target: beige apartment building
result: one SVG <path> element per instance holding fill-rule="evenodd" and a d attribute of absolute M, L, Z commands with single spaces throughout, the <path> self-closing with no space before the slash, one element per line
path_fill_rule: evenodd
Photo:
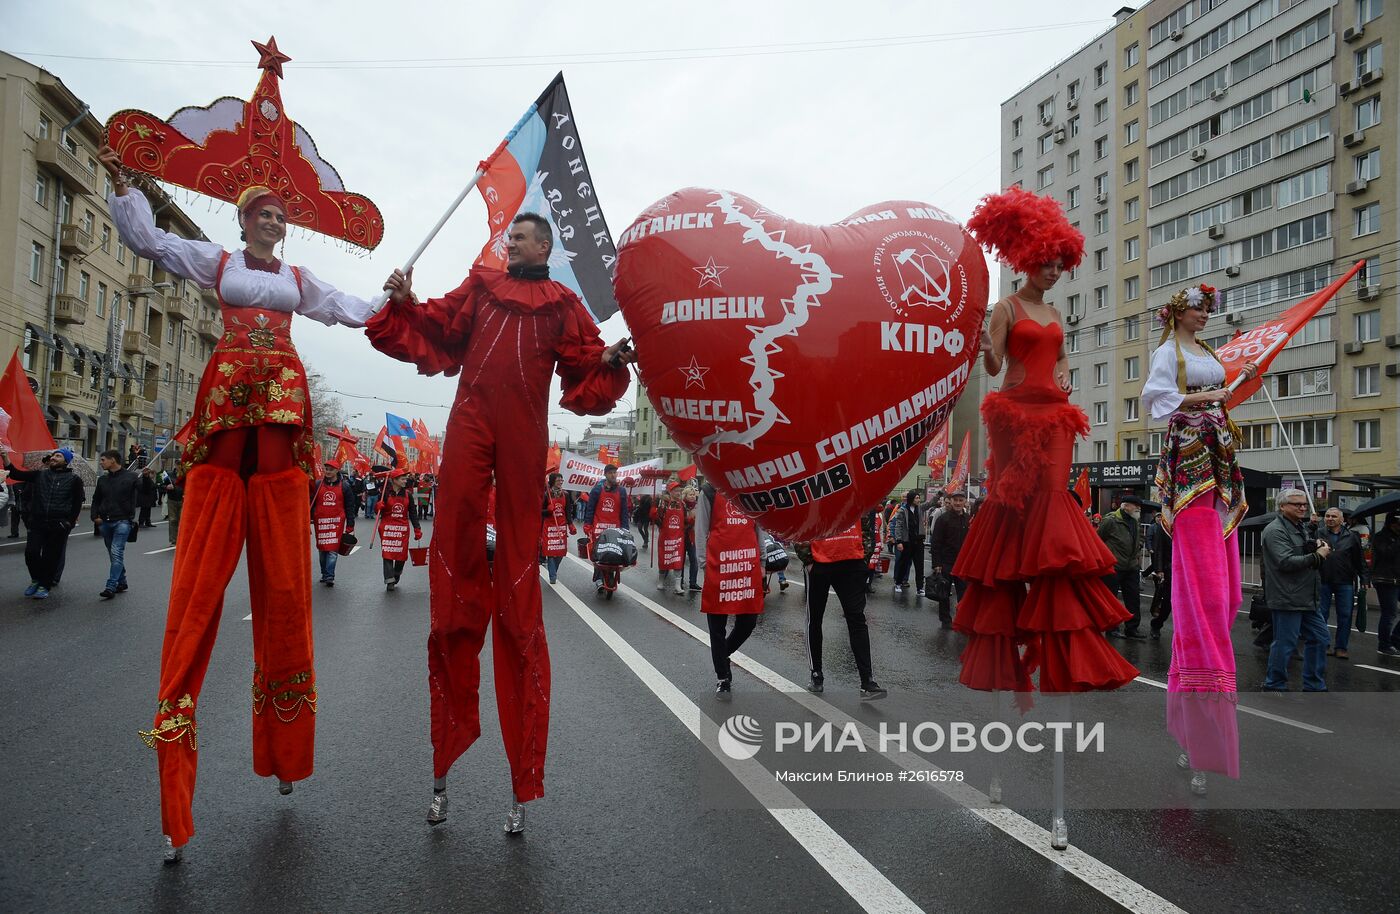
<path fill-rule="evenodd" d="M 216 296 L 135 256 L 117 237 L 105 200 L 111 184 L 95 159 L 103 124 L 54 74 L 11 55 L 0 53 L 0 196 L 0 251 L 12 252 L 11 268 L 0 271 L 0 355 L 7 361 L 16 348 L 47 415 L 53 436 L 93 462 L 102 449 L 139 443 L 154 449 L 191 416 L 197 384 L 222 329 Z M 185 238 L 204 238 L 200 228 L 169 199 L 152 200 L 160 227 Z"/>
<path fill-rule="evenodd" d="M 1090 466 L 1102 508 L 1121 490 L 1146 492 L 1164 428 L 1141 413 L 1138 398 L 1159 333 L 1151 316 L 1177 289 L 1205 282 L 1221 290 L 1222 309 L 1206 332 L 1213 345 L 1278 315 L 1366 259 L 1367 267 L 1279 354 L 1266 380 L 1274 407 L 1261 392 L 1232 413 L 1244 431 L 1240 461 L 1262 488 L 1297 482 L 1299 475 L 1282 437 L 1286 430 L 1309 486 L 1335 504 L 1360 500 L 1369 477 L 1400 474 L 1400 300 L 1397 296 L 1397 129 L 1400 107 L 1384 76 L 1400 74 L 1400 9 L 1386 10 L 1383 0 L 1153 0 L 1137 9 L 1119 9 L 1114 26 L 1003 103 L 1002 181 L 1057 195 L 1086 236 L 1086 260 L 1059 290 L 1075 389 L 1072 399 L 1089 415 L 1093 435 L 1075 453 L 1079 465 Z M 1084 181 L 1045 181 L 1045 171 L 1086 174 L 1070 162 L 1092 156 L 1092 209 L 1085 211 Z M 1096 112 L 1089 134 L 1061 115 L 1082 116 L 1086 104 Z M 1096 76 L 1072 114 L 1067 110 L 1087 71 Z M 1024 130 L 1029 121 L 1052 133 L 1049 144 Z M 1105 136 L 1112 168 L 1099 165 Z M 1002 271 L 1002 289 L 1014 288 L 1014 276 Z"/>

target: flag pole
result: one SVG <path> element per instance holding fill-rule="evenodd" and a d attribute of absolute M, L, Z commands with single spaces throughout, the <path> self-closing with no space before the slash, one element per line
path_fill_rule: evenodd
<path fill-rule="evenodd" d="M 1299 476 L 1300 484 L 1308 500 L 1310 515 L 1316 513 L 1311 491 L 1308 486 L 1298 458 L 1289 438 L 1288 433 L 1274 402 L 1265 385 L 1261 387 L 1272 410 L 1284 441 L 1291 455 Z"/>
<path fill-rule="evenodd" d="M 485 174 L 486 163 L 482 163 L 474 173 L 471 179 L 449 206 L 438 221 L 404 264 L 402 270 L 405 274 L 412 269 L 417 261 Z M 382 291 L 375 300 L 372 311 L 377 313 L 384 305 L 391 294 L 387 291 Z"/>

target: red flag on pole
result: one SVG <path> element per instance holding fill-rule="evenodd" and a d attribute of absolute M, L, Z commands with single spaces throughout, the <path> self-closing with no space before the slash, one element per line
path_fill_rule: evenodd
<path fill-rule="evenodd" d="M 547 453 L 547 460 L 546 473 L 556 472 L 560 467 L 562 456 L 562 451 L 557 442 L 552 442 Z"/>
<path fill-rule="evenodd" d="M 1239 382 L 1227 404 L 1227 408 L 1234 408 L 1248 399 L 1262 387 L 1262 377 L 1273 360 L 1292 336 L 1317 314 L 1320 310 L 1366 263 L 1363 259 L 1352 266 L 1345 274 L 1323 289 L 1289 309 L 1280 316 L 1238 336 L 1219 348 L 1216 353 L 1225 367 L 1227 383 L 1236 381 L 1245 362 L 1254 360 L 1260 372 L 1254 379 Z"/>
<path fill-rule="evenodd" d="M 0 407 L 8 416 L 8 428 L 0 435 L 0 439 L 7 441 L 9 447 L 19 453 L 55 449 L 57 445 L 47 428 L 43 410 L 29 385 L 29 378 L 23 369 L 17 347 L 0 381 Z"/>
<path fill-rule="evenodd" d="M 1089 481 L 1089 472 L 1087 468 L 1083 468 L 1074 487 L 1074 492 L 1078 496 L 1081 506 L 1087 509 L 1091 507 L 1092 492 Z"/>
<path fill-rule="evenodd" d="M 695 478 L 697 474 L 698 470 L 696 463 L 683 468 L 677 472 L 678 481 L 686 482 Z"/>
<path fill-rule="evenodd" d="M 926 452 L 926 462 L 930 470 L 931 478 L 941 481 L 946 469 L 950 445 L 950 429 L 949 424 L 945 422 L 938 430 L 931 439 Z"/>
<path fill-rule="evenodd" d="M 970 473 L 970 429 L 964 434 L 951 480 L 948 487 L 949 492 L 965 491 Z"/>

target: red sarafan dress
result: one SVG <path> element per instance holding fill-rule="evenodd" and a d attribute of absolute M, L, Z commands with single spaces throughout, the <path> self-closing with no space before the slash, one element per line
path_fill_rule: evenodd
<path fill-rule="evenodd" d="M 1026 316 L 1014 294 L 1009 301 L 1014 314 L 1007 338 L 1007 373 L 1002 389 L 987 396 L 981 408 L 991 444 L 989 497 L 974 519 L 952 574 L 969 582 L 969 590 L 959 605 L 953 627 L 970 638 L 962 656 L 961 683 L 975 689 L 1031 691 L 1031 675 L 1038 670 L 1041 692 L 1073 692 L 1116 689 L 1135 678 L 1137 671 L 1101 635 L 1131 616 L 1100 579 L 1112 572 L 1115 559 L 1090 525 L 1067 489 L 1074 438 L 1090 432 L 1086 416 L 1057 384 L 1053 375 L 1064 335 L 1058 321 L 1044 325 Z"/>

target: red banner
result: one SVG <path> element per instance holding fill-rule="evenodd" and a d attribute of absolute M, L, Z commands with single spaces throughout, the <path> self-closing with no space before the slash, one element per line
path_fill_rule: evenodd
<path fill-rule="evenodd" d="M 1074 492 L 1078 496 L 1081 507 L 1087 509 L 1091 508 L 1091 503 L 1092 493 L 1089 481 L 1089 472 L 1087 468 L 1083 468 L 1074 486 Z"/>
<path fill-rule="evenodd" d="M 8 426 L 0 435 L 0 440 L 5 440 L 10 448 L 20 453 L 55 449 L 57 445 L 48 430 L 43 411 L 29 384 L 29 379 L 22 366 L 17 347 L 0 381 L 0 407 L 8 416 Z"/>
<path fill-rule="evenodd" d="M 926 462 L 930 470 L 930 477 L 940 482 L 946 471 L 950 445 L 950 428 L 948 423 L 944 423 L 932 437 L 928 446 L 926 456 Z"/>
<path fill-rule="evenodd" d="M 951 481 L 946 489 L 950 492 L 965 491 L 969 477 L 970 467 L 970 429 L 964 433 Z"/>

